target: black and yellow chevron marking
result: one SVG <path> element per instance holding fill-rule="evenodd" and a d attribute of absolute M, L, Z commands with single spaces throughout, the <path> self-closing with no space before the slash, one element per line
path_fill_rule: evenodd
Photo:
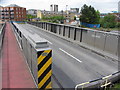
<path fill-rule="evenodd" d="M 42 51 L 38 52 L 38 58 L 37 56 L 38 60 L 38 88 L 45 89 L 45 88 L 48 89 L 52 87 L 51 85 L 51 81 L 52 69 L 51 71 L 52 65 L 52 50 L 44 50 L 46 51 Z"/>

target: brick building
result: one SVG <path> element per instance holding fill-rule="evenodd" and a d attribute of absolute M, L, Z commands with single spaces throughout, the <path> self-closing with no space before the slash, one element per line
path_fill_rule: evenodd
<path fill-rule="evenodd" d="M 21 7 L 15 4 L 10 4 L 12 5 L 9 5 L 5 7 L 0 7 L 0 12 L 1 12 L 0 16 L 0 20 L 5 21 L 24 21 L 26 18 L 26 8 Z"/>

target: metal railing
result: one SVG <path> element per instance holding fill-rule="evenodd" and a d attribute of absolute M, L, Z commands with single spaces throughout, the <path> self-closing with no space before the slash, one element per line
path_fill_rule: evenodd
<path fill-rule="evenodd" d="M 118 79 L 119 76 L 120 78 L 120 71 L 119 71 L 117 72 L 116 72 L 112 74 L 108 75 L 104 77 L 93 80 L 79 84 L 75 86 L 75 90 L 79 89 L 80 88 L 83 90 L 86 88 L 91 88 L 91 87 L 94 88 L 94 87 L 98 88 L 99 87 L 100 88 L 104 88 L 104 90 L 106 90 L 108 85 L 112 84 L 112 83 L 117 81 Z M 87 85 L 90 84 L 92 85 Z M 97 83 L 96 84 L 96 82 L 97 82 Z M 93 83 L 95 84 L 92 84 Z M 92 86 L 93 86 L 93 87 L 92 87 Z"/>

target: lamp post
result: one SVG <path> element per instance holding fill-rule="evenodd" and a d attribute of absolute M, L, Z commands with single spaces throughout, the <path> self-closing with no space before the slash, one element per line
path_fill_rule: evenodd
<path fill-rule="evenodd" d="M 60 12 L 62 13 L 61 24 L 63 24 L 63 10 Z"/>
<path fill-rule="evenodd" d="M 66 5 L 66 11 L 67 13 L 67 9 L 68 5 Z"/>
<path fill-rule="evenodd" d="M 68 22 L 68 13 L 67 9 L 68 5 L 66 5 L 66 22 Z"/>

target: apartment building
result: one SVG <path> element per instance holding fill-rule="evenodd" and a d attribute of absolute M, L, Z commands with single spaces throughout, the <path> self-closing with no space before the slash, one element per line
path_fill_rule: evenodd
<path fill-rule="evenodd" d="M 58 5 L 54 4 L 56 5 L 51 4 L 53 5 L 50 5 L 50 11 L 58 12 Z"/>
<path fill-rule="evenodd" d="M 68 11 L 68 12 L 67 14 L 64 10 L 63 12 L 61 11 L 56 12 L 52 11 L 40 10 L 38 10 L 37 13 L 37 18 L 43 19 L 41 18 L 45 17 L 58 16 L 62 16 L 70 21 L 74 20 L 75 15 L 76 17 L 80 17 L 80 13 L 79 13 Z"/>
<path fill-rule="evenodd" d="M 71 13 L 72 12 L 79 13 L 79 8 L 70 8 Z"/>
<path fill-rule="evenodd" d="M 64 17 L 66 13 L 64 12 L 58 12 L 50 11 L 42 10 L 38 10 L 37 13 L 37 18 L 43 19 L 41 18 L 45 17 L 58 16 L 62 16 L 63 15 Z"/>
<path fill-rule="evenodd" d="M 9 5 L 5 7 L 0 7 L 1 12 L 0 16 L 0 20 L 3 21 L 24 21 L 26 18 L 26 8 L 21 7 L 15 4 L 10 4 L 12 5 Z"/>
<path fill-rule="evenodd" d="M 27 15 L 30 15 L 37 16 L 37 10 L 35 9 L 30 9 L 28 10 L 27 11 Z"/>

